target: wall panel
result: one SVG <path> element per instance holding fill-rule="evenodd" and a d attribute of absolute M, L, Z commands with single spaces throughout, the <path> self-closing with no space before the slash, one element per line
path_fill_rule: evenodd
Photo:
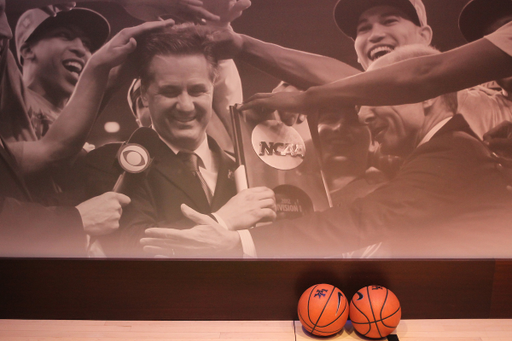
<path fill-rule="evenodd" d="M 338 286 L 350 298 L 360 287 L 371 284 L 384 285 L 396 293 L 402 304 L 404 319 L 455 318 L 512 318 L 512 296 L 509 289 L 512 277 L 512 261 L 476 260 L 258 260 L 231 261 L 217 260 L 189 260 L 177 261 L 46 259 L 0 259 L 0 318 L 19 319 L 166 320 L 281 320 L 296 319 L 296 303 L 303 290 L 316 283 L 327 282 Z"/>

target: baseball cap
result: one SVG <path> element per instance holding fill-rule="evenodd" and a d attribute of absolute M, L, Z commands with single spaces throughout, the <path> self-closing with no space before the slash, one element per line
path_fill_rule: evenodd
<path fill-rule="evenodd" d="M 91 40 L 91 52 L 98 50 L 107 40 L 110 34 L 110 26 L 107 20 L 98 12 L 85 8 L 74 8 L 68 11 L 62 11 L 58 12 L 53 16 L 41 9 L 37 8 L 26 11 L 22 14 L 17 23 L 15 30 L 15 39 L 16 51 L 18 56 L 18 60 L 22 63 L 20 52 L 21 46 L 31 37 L 36 33 L 44 31 L 54 27 L 58 27 L 70 25 L 74 25 L 80 27 Z"/>
<path fill-rule="evenodd" d="M 472 0 L 465 5 L 460 14 L 459 19 L 459 28 L 466 41 L 470 42 L 483 37 L 486 33 L 486 28 L 489 26 L 495 21 L 503 16 L 512 14 L 512 0 Z"/>
<path fill-rule="evenodd" d="M 344 34 L 353 39 L 355 39 L 357 35 L 357 28 L 360 16 L 368 9 L 378 6 L 390 6 L 395 7 L 401 10 L 409 16 L 412 22 L 418 26 L 422 27 L 427 25 L 427 19 L 425 7 L 421 0 L 339 0 L 335 6 L 334 11 L 334 19 L 338 27 Z"/>

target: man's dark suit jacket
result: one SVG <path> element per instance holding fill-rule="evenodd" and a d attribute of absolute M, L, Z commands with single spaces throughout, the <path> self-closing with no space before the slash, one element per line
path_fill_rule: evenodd
<path fill-rule="evenodd" d="M 184 219 L 180 207 L 183 203 L 204 214 L 209 214 L 216 211 L 237 193 L 232 174 L 236 162 L 221 150 L 217 143 L 209 136 L 208 143 L 218 161 L 219 167 L 216 188 L 210 208 L 205 194 L 198 180 L 176 155 L 158 136 L 155 131 L 150 140 L 144 142 L 150 146 L 148 149 L 153 160 L 149 170 L 143 175 L 137 175 L 129 180 L 130 184 L 125 192 L 132 200 L 130 204 L 124 208 L 119 231 L 100 240 L 107 256 L 118 257 L 146 257 L 151 256 L 143 252 L 140 242 L 146 228 L 156 226 L 164 227 L 172 224 L 176 227 L 188 228 L 194 225 L 191 221 Z M 93 173 L 89 172 L 87 183 L 97 182 L 103 189 L 94 190 L 99 192 L 111 189 L 116 178 L 120 172 L 114 158 L 120 144 L 102 146 L 88 155 L 90 169 L 96 169 Z"/>
<path fill-rule="evenodd" d="M 385 185 L 348 205 L 339 206 L 292 221 L 286 221 L 255 228 L 250 231 L 259 257 L 339 257 L 343 253 L 384 241 L 398 250 L 405 243 L 416 246 L 419 255 L 427 255 L 429 250 L 418 250 L 425 245 L 432 245 L 447 229 L 451 229 L 451 237 L 456 248 L 458 241 L 464 239 L 466 228 L 473 236 L 471 240 L 465 240 L 466 246 L 483 254 L 479 248 L 486 247 L 488 252 L 493 252 L 493 241 L 510 245 L 512 241 L 511 231 L 512 211 L 511 193 L 506 189 L 507 182 L 499 164 L 482 142 L 478 140 L 461 115 L 456 115 L 435 134 L 430 141 L 418 147 L 405 161 L 395 178 Z M 423 244 L 418 238 L 430 239 L 430 243 Z M 446 250 L 438 250 L 441 255 Z M 485 239 L 485 245 L 479 243 Z"/>
<path fill-rule="evenodd" d="M 18 169 L 17 165 L 9 151 L 0 145 L 0 256 L 34 257 L 52 257 L 56 256 L 67 257 L 86 257 L 85 249 L 86 237 L 83 231 L 82 221 L 78 210 L 74 207 L 45 207 L 32 201 L 32 197 L 26 187 Z"/>

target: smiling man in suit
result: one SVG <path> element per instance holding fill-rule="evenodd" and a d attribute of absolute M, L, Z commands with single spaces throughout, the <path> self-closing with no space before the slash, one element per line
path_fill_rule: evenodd
<path fill-rule="evenodd" d="M 189 227 L 193 223 L 182 220 L 181 205 L 185 204 L 205 214 L 212 214 L 228 228 L 248 227 L 261 220 L 275 218 L 275 203 L 273 191 L 266 188 L 253 188 L 237 193 L 232 173 L 235 167 L 235 161 L 220 149 L 216 141 L 205 133 L 213 113 L 212 104 L 214 84 L 218 63 L 212 56 L 210 39 L 195 25 L 182 25 L 147 37 L 141 44 L 141 100 L 149 110 L 153 131 L 147 142 L 153 161 L 147 174 L 131 191 L 132 204 L 123 213 L 119 234 L 112 237 L 111 243 L 105 245 L 106 256 L 146 256 L 139 241 L 148 227 L 163 226 L 179 221 Z M 193 252 L 183 256 L 202 256 Z"/>

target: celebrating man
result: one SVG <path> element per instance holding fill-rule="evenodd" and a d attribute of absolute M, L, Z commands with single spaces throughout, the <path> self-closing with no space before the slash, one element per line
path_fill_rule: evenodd
<path fill-rule="evenodd" d="M 217 63 L 212 54 L 212 44 L 202 28 L 192 25 L 185 25 L 149 35 L 141 44 L 141 101 L 148 108 L 153 130 L 145 143 L 150 151 L 153 161 L 146 177 L 131 190 L 132 204 L 125 209 L 119 232 L 111 235 L 102 243 L 108 256 L 144 256 L 140 242 L 146 228 L 179 222 L 189 227 L 192 223 L 184 221 L 180 208 L 183 203 L 205 214 L 211 213 L 229 229 L 248 228 L 260 220 L 271 220 L 275 218 L 275 206 L 274 193 L 269 189 L 260 187 L 246 190 L 237 195 L 233 175 L 235 162 L 221 150 L 215 140 L 206 135 L 206 130 L 213 113 L 212 105 L 214 84 L 217 71 Z M 189 256 L 200 256 L 203 254 L 191 252 Z"/>

